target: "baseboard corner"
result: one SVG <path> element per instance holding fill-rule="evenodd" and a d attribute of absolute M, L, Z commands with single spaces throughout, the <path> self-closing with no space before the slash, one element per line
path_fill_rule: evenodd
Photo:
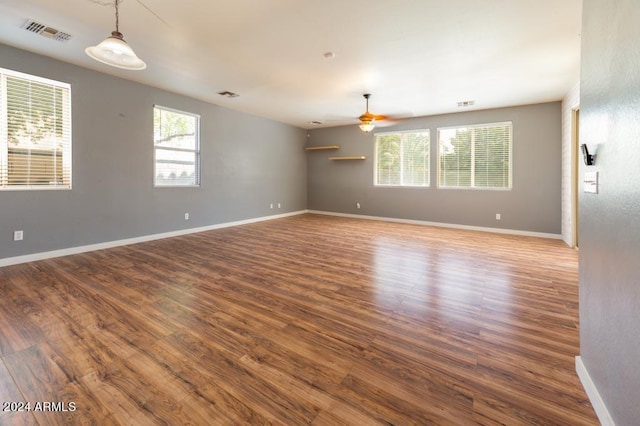
<path fill-rule="evenodd" d="M 589 373 L 580 356 L 576 356 L 575 359 L 576 371 L 579 378 L 602 426 L 616 426 L 604 402 L 599 393 L 599 392 L 591 378 Z"/>

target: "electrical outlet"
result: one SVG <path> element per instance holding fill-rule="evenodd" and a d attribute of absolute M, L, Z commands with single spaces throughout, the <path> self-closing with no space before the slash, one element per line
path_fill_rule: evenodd
<path fill-rule="evenodd" d="M 277 206 L 279 210 L 281 207 L 281 203 L 278 203 Z"/>
<path fill-rule="evenodd" d="M 274 208 L 274 204 L 272 202 L 270 205 L 270 209 L 273 209 Z"/>
<path fill-rule="evenodd" d="M 184 215 L 184 219 L 187 220 L 191 219 L 190 218 L 190 214 L 189 213 L 185 213 Z"/>
<path fill-rule="evenodd" d="M 496 213 L 496 220 L 501 220 L 501 215 L 500 213 Z"/>
<path fill-rule="evenodd" d="M 361 208 L 361 206 L 359 202 L 356 202 L 356 208 L 359 209 Z"/>
<path fill-rule="evenodd" d="M 19 241 L 23 240 L 24 236 L 24 232 L 21 230 L 17 230 L 19 231 L 14 231 L 14 241 Z"/>

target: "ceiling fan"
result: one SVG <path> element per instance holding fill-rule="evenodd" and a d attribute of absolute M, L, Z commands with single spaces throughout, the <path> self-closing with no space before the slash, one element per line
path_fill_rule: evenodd
<path fill-rule="evenodd" d="M 371 94 L 367 93 L 362 94 L 366 101 L 366 112 L 358 117 L 361 123 L 359 127 L 363 132 L 367 133 L 374 129 L 377 122 L 386 120 L 390 117 L 383 115 L 378 115 L 370 113 L 368 109 L 368 104 Z"/>

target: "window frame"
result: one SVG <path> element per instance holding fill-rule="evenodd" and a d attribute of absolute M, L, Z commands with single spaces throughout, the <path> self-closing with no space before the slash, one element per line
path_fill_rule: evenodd
<path fill-rule="evenodd" d="M 153 115 L 155 116 L 156 109 L 162 110 L 195 118 L 195 149 L 159 147 L 156 145 L 155 132 L 156 124 L 154 116 L 153 119 L 153 177 L 153 188 L 199 188 L 201 184 L 201 134 L 200 115 L 198 114 L 156 104 L 153 105 Z M 195 172 L 196 182 L 193 184 L 157 184 L 157 155 L 158 149 L 169 151 L 195 153 Z"/>
<path fill-rule="evenodd" d="M 0 192 L 9 191 L 29 191 L 72 190 L 73 175 L 72 98 L 71 84 L 43 77 L 0 67 Z M 46 85 L 62 89 L 64 98 L 61 103 L 63 110 L 61 115 L 62 119 L 63 145 L 61 149 L 61 165 L 62 184 L 37 184 L 13 185 L 9 184 L 9 137 L 7 77 L 25 80 L 31 83 Z M 31 173 L 26 173 L 25 177 L 30 177 Z M 25 149 L 31 151 L 30 147 Z"/>
<path fill-rule="evenodd" d="M 424 128 L 422 129 L 417 129 L 382 132 L 378 132 L 374 133 L 374 154 L 373 181 L 374 187 L 383 188 L 412 188 L 416 189 L 431 188 L 431 128 Z M 413 133 L 426 133 L 428 138 L 427 145 L 427 161 L 425 162 L 428 168 L 427 174 L 427 181 L 425 185 L 403 184 L 404 178 L 403 170 L 404 162 L 402 159 L 403 154 L 402 143 L 400 149 L 400 165 L 401 169 L 400 174 L 400 184 L 392 184 L 378 183 L 378 137 L 386 135 L 403 135 L 410 134 Z"/>
<path fill-rule="evenodd" d="M 447 190 L 464 190 L 497 191 L 511 191 L 513 188 L 513 121 L 502 121 L 500 122 L 480 123 L 474 124 L 437 127 L 437 188 Z M 500 127 L 503 126 L 509 126 L 509 131 L 508 160 L 509 164 L 508 171 L 508 181 L 509 183 L 507 187 L 485 187 L 472 185 L 470 186 L 443 186 L 441 182 L 441 149 L 442 145 L 440 139 L 440 134 L 441 130 L 460 129 L 489 128 L 492 127 Z M 471 169 L 471 183 L 475 178 L 475 146 L 472 141 L 471 146 L 472 154 Z"/>

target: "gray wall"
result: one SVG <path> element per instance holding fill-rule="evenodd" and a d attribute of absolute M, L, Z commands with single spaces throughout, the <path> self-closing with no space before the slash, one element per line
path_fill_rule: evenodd
<path fill-rule="evenodd" d="M 580 193 L 580 236 L 580 312 L 581 358 L 617 426 L 640 424 L 640 419 L 640 283 L 640 75 L 640 32 L 637 27 L 640 20 L 640 4 L 635 0 L 585 0 L 583 6 L 581 93 L 581 142 L 588 144 L 592 151 L 597 147 L 596 165 L 587 169 L 599 172 L 601 181 L 599 195 Z M 581 165 L 580 176 L 584 174 L 586 167 Z"/>
<path fill-rule="evenodd" d="M 383 131 L 431 128 L 431 184 L 429 188 L 394 188 L 374 187 L 374 134 L 363 134 L 356 126 L 310 130 L 307 145 L 338 144 L 341 148 L 336 151 L 312 151 L 308 153 L 308 208 L 313 210 L 427 221 L 454 224 L 556 234 L 561 233 L 561 102 L 415 118 L 403 121 L 394 126 L 379 129 Z M 513 190 L 506 191 L 437 189 L 437 127 L 504 121 L 513 121 Z M 368 158 L 363 161 L 328 161 L 327 156 L 346 156 L 364 155 Z M 495 219 L 496 213 L 501 213 L 501 221 Z M 356 202 L 361 202 L 361 209 L 356 209 Z"/>
<path fill-rule="evenodd" d="M 0 259 L 10 257 L 123 239 L 301 210 L 306 209 L 306 183 L 305 130 L 234 111 L 13 48 L 0 44 L 1 67 L 70 83 L 72 88 L 73 186 L 72 191 L 0 191 Z M 153 188 L 153 104 L 201 114 L 201 151 L 202 183 L 200 188 Z M 12 242 L 13 230 L 24 230 L 25 241 Z M 269 209 L 270 202 L 283 204 L 281 209 Z M 185 211 L 192 215 L 189 221 L 184 220 Z"/>

